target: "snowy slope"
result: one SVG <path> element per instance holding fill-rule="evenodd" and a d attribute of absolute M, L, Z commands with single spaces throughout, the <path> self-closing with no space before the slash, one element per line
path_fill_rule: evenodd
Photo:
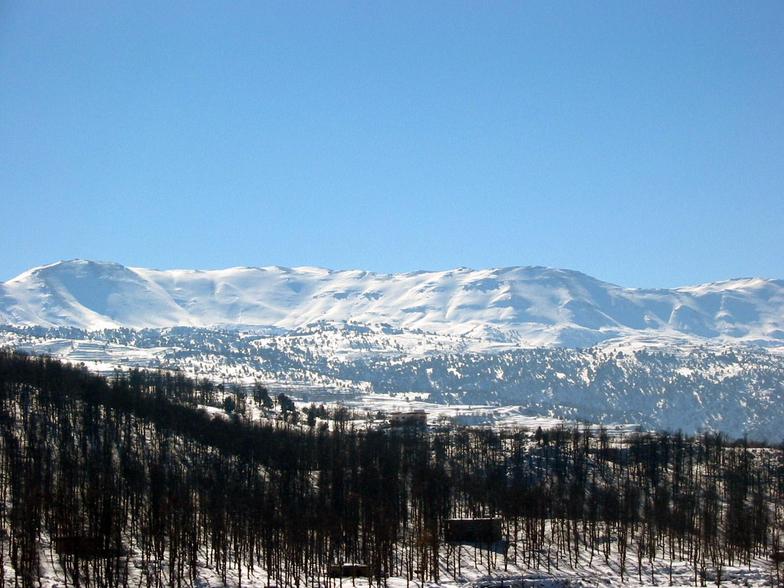
<path fill-rule="evenodd" d="M 91 330 L 116 327 L 153 328 L 175 326 L 297 329 L 322 321 L 378 324 L 493 342 L 505 342 L 527 347 L 544 346 L 584 347 L 609 339 L 638 336 L 784 346 L 784 280 L 744 279 L 666 290 L 627 289 L 574 271 L 536 267 L 383 274 L 304 267 L 235 268 L 210 271 L 131 268 L 112 263 L 72 260 L 32 269 L 0 285 L 0 323 L 21 325 L 70 326 Z"/>

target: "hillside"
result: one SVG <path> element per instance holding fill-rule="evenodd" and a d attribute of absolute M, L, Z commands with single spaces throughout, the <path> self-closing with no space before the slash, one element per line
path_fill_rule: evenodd
<path fill-rule="evenodd" d="M 109 379 L 51 360 L 0 351 L 0 497 L 0 585 L 46 588 L 61 586 L 345 586 L 443 586 L 556 588 L 597 586 L 706 585 L 771 586 L 781 581 L 780 532 L 784 478 L 780 448 L 727 444 L 719 436 L 612 435 L 589 428 L 492 431 L 468 428 L 367 428 L 334 412 L 297 426 L 282 402 L 259 423 L 215 408 L 225 393 L 212 384 L 154 372 L 136 371 Z M 361 578 L 336 578 L 350 562 Z"/>
<path fill-rule="evenodd" d="M 735 438 L 745 436 L 779 442 L 784 424 L 784 357 L 759 349 L 696 346 L 656 347 L 616 343 L 584 349 L 501 349 L 491 353 L 475 352 L 471 340 L 382 327 L 320 324 L 314 327 L 276 335 L 239 333 L 235 331 L 186 327 L 141 330 L 113 329 L 91 332 L 70 328 L 61 329 L 0 327 L 0 344 L 38 354 L 48 354 L 104 372 L 132 366 L 161 368 L 220 381 L 252 383 L 257 380 L 309 397 L 316 394 L 326 402 L 354 400 L 371 411 L 379 394 L 417 393 L 435 404 L 511 406 L 524 415 L 571 420 L 638 425 L 651 430 L 679 430 L 692 435 L 706 430 L 721 431 Z"/>

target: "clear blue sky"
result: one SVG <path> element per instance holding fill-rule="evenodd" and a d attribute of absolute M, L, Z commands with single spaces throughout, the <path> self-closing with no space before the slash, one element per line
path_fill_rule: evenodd
<path fill-rule="evenodd" d="M 444 2 L 31 2 L 0 2 L 0 280 L 37 264 L 77 257 L 164 268 L 280 264 L 401 271 L 469 266 L 546 265 L 576 269 L 628 286 L 670 286 L 750 275 L 784 278 L 784 2 Z"/>

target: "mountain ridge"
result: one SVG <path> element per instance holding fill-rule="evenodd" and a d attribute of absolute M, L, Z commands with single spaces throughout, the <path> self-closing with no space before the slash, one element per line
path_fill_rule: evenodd
<path fill-rule="evenodd" d="M 246 326 L 296 329 L 318 321 L 384 323 L 403 328 L 504 342 L 525 347 L 548 346 L 585 347 L 610 339 L 642 335 L 684 338 L 734 344 L 784 346 L 784 279 L 740 278 L 674 288 L 627 288 L 597 279 L 579 271 L 539 266 L 515 266 L 474 270 L 469 268 L 387 274 L 360 270 L 337 270 L 308 266 L 289 268 L 279 266 L 241 267 L 213 270 L 176 269 L 164 270 L 126 266 L 113 262 L 67 260 L 32 268 L 0 285 L 0 322 L 7 324 L 75 327 L 91 330 L 122 327 L 135 328 Z"/>
<path fill-rule="evenodd" d="M 443 269 L 427 269 L 399 272 L 385 272 L 352 268 L 338 269 L 315 265 L 285 266 L 276 264 L 270 265 L 242 265 L 209 269 L 178 267 L 166 268 L 125 265 L 118 262 L 102 260 L 92 260 L 84 258 L 57 259 L 57 261 L 30 268 L 0 284 L 12 282 L 39 271 L 57 267 L 75 264 L 92 264 L 98 266 L 112 266 L 129 269 L 163 273 L 186 272 L 201 274 L 240 270 L 317 271 L 332 274 L 359 273 L 378 277 L 411 276 L 460 272 L 460 271 L 475 272 L 483 271 L 502 272 L 517 270 L 542 270 L 563 272 L 592 279 L 608 285 L 632 291 L 643 291 L 650 292 L 692 289 L 707 286 L 756 281 L 771 282 L 784 285 L 784 278 L 774 278 L 748 275 L 673 287 L 645 287 L 625 286 L 592 276 L 583 271 L 544 265 L 526 265 L 494 266 L 486 268 L 477 268 L 465 266 Z"/>

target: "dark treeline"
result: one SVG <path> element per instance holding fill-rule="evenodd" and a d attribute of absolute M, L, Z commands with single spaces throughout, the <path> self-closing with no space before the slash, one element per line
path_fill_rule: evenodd
<path fill-rule="evenodd" d="M 249 423 L 239 417 L 213 417 L 196 406 L 216 401 L 213 385 L 170 374 L 134 371 L 108 379 L 47 359 L 0 351 L 0 585 L 34 586 L 46 561 L 57 562 L 72 584 L 103 586 L 161 586 L 192 586 L 206 565 L 224 581 L 247 582 L 249 574 L 266 576 L 268 585 L 330 584 L 328 565 L 350 561 L 367 563 L 376 584 L 391 576 L 438 581 L 441 574 L 460 575 L 460 550 L 444 542 L 445 521 L 457 517 L 501 517 L 509 550 L 476 550 L 477 565 L 492 571 L 510 564 L 548 571 L 582 561 L 614 561 L 623 572 L 665 581 L 669 561 L 689 561 L 695 583 L 720 582 L 725 566 L 747 565 L 779 553 L 784 471 L 781 449 L 726 442 L 721 436 L 637 435 L 618 440 L 601 431 L 561 429 L 535 432 L 464 429 L 384 431 L 354 429 L 345 418 L 329 424 L 314 417 L 301 426 Z M 84 558 L 56 549 L 56 538 L 82 537 L 98 543 L 103 557 Z"/>

